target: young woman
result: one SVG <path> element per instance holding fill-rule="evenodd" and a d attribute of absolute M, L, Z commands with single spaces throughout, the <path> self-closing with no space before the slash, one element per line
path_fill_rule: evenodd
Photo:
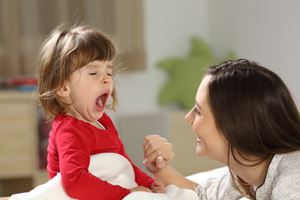
<path fill-rule="evenodd" d="M 186 116 L 186 120 L 192 127 L 197 136 L 197 142 L 196 153 L 200 156 L 205 156 L 223 163 L 229 167 L 229 172 L 223 176 L 215 179 L 210 179 L 199 184 L 189 181 L 172 167 L 169 163 L 174 157 L 170 143 L 159 136 L 149 136 L 145 138 L 144 147 L 146 165 L 156 178 L 167 184 L 175 184 L 179 186 L 196 190 L 200 199 L 212 199 L 232 200 L 246 197 L 253 199 L 300 199 L 300 119 L 298 110 L 288 89 L 281 79 L 273 72 L 253 62 L 243 59 L 227 61 L 219 65 L 210 67 L 206 75 L 203 79 L 198 89 L 195 100 L 195 106 Z"/>

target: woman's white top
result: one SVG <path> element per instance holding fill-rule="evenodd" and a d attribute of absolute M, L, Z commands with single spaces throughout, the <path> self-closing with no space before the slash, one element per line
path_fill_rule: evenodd
<path fill-rule="evenodd" d="M 266 178 L 264 184 L 257 189 L 255 195 L 255 200 L 293 200 L 300 199 L 300 151 L 294 151 L 294 152 L 283 154 L 278 154 L 274 156 L 269 166 Z M 235 188 L 229 171 L 223 175 L 217 178 L 210 178 L 200 183 L 196 190 L 198 194 L 200 200 L 237 200 L 243 197 Z"/>

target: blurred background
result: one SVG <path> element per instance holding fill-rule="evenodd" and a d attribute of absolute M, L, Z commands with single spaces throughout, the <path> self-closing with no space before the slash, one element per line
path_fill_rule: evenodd
<path fill-rule="evenodd" d="M 299 106 L 300 92 L 299 76 L 300 40 L 300 0 L 228 0 L 224 1 L 216 0 L 107 0 L 0 0 L 0 145 L 0 196 L 6 196 L 16 192 L 24 192 L 41 183 L 45 182 L 47 178 L 44 168 L 49 124 L 45 123 L 42 111 L 38 108 L 35 97 L 36 75 L 36 59 L 41 45 L 52 29 L 62 23 L 72 24 L 77 23 L 86 24 L 99 29 L 111 37 L 120 50 L 119 61 L 126 70 L 122 71 L 117 78 L 119 105 L 116 113 L 109 113 L 115 122 L 128 153 L 137 164 L 144 169 L 142 162 L 143 158 L 142 145 L 144 136 L 150 134 L 159 134 L 169 139 L 173 144 L 176 155 L 173 165 L 186 175 L 221 166 L 220 164 L 194 155 L 195 137 L 191 129 L 184 121 L 184 115 L 192 105 L 195 92 L 201 80 L 202 72 L 209 64 L 215 64 L 228 57 L 239 57 L 251 59 L 274 71 L 285 81 Z M 193 73 L 195 69 L 199 74 Z"/>

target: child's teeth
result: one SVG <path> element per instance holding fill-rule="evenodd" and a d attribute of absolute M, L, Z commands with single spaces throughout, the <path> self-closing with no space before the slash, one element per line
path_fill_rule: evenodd
<path fill-rule="evenodd" d="M 98 103 L 99 106 L 103 106 L 101 99 L 100 100 L 99 98 Z"/>

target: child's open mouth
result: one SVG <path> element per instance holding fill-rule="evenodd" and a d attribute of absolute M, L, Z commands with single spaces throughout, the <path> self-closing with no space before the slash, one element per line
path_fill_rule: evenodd
<path fill-rule="evenodd" d="M 104 107 L 105 107 L 108 96 L 108 94 L 106 93 L 104 94 L 103 94 L 96 99 L 96 104 L 97 108 L 102 110 Z"/>

